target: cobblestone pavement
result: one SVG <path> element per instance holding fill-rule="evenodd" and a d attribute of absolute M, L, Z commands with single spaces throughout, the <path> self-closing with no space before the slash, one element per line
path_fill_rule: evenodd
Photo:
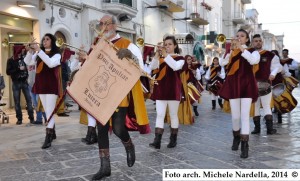
<path fill-rule="evenodd" d="M 135 132 L 131 132 L 131 136 L 136 146 L 136 162 L 134 166 L 130 168 L 126 166 L 126 156 L 124 148 L 119 140 L 115 135 L 111 135 L 110 142 L 110 147 L 112 167 L 112 175 L 104 180 L 125 181 L 133 181 L 162 180 L 162 168 L 185 168 L 185 169 L 196 168 L 202 169 L 209 168 L 219 169 L 254 168 L 258 169 L 279 168 L 300 168 L 300 122 L 299 105 L 292 113 L 283 115 L 283 124 L 278 124 L 275 118 L 274 125 L 278 132 L 276 135 L 267 136 L 265 125 L 262 123 L 262 133 L 259 135 L 250 135 L 250 150 L 248 159 L 242 159 L 239 157 L 240 151 L 231 151 L 232 138 L 231 125 L 231 118 L 229 114 L 222 113 L 220 107 L 215 110 L 211 110 L 211 102 L 208 93 L 203 93 L 202 102 L 198 108 L 200 116 L 196 118 L 194 125 L 190 126 L 181 125 L 179 132 L 178 142 L 177 147 L 170 149 L 167 146 L 169 135 L 169 130 L 165 129 L 165 134 L 163 135 L 162 146 L 160 150 L 156 150 L 149 148 L 148 144 L 153 141 L 154 133 L 146 135 L 141 135 Z M 99 163 L 97 145 L 88 146 L 80 142 L 82 137 L 86 135 L 86 126 L 78 124 L 79 118 L 79 112 L 75 103 L 69 117 L 56 117 L 56 121 L 57 139 L 53 141 L 51 149 L 43 150 L 40 148 L 44 140 L 45 130 L 45 126 L 30 126 L 27 120 L 20 126 L 15 125 L 16 121 L 14 117 L 13 110 L 5 110 L 10 116 L 10 123 L 0 125 L 0 181 L 6 181 L 19 180 L 23 181 L 30 180 L 35 180 L 39 181 L 44 180 L 77 181 L 90 180 L 93 174 L 97 172 L 100 166 Z M 155 113 L 154 106 L 152 101 L 147 101 L 148 112 L 151 123 L 151 127 L 154 131 Z M 296 88 L 293 93 L 299 101 L 300 96 L 300 89 Z M 251 131 L 253 128 L 252 119 L 251 121 Z"/>

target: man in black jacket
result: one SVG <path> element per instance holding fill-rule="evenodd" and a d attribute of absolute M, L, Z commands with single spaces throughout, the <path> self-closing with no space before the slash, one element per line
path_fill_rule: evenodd
<path fill-rule="evenodd" d="M 25 64 L 24 60 L 23 60 L 26 54 L 25 48 L 23 47 L 14 47 L 14 56 L 8 59 L 7 63 L 7 67 L 6 71 L 7 75 L 11 76 L 12 82 L 12 87 L 15 106 L 16 116 L 17 120 L 16 124 L 18 125 L 22 124 L 22 112 L 20 104 L 20 97 L 21 91 L 22 91 L 25 97 L 27 106 L 27 111 L 29 116 L 30 122 L 31 123 L 35 122 L 34 121 L 32 102 L 30 95 L 28 82 L 27 81 L 28 75 L 28 71 Z"/>

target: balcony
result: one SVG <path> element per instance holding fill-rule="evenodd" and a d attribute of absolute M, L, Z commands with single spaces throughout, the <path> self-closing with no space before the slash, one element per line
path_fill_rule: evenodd
<path fill-rule="evenodd" d="M 232 20 L 235 24 L 245 24 L 246 21 L 245 14 L 240 12 L 235 12 L 233 17 Z"/>
<path fill-rule="evenodd" d="M 241 0 L 243 4 L 251 4 L 251 0 Z"/>
<path fill-rule="evenodd" d="M 137 6 L 137 0 L 103 0 L 103 3 L 104 9 L 111 13 L 116 15 L 123 14 L 128 15 L 131 17 L 136 17 L 137 11 L 138 13 Z"/>
<path fill-rule="evenodd" d="M 165 6 L 167 7 L 166 10 L 173 13 L 174 12 L 182 12 L 186 9 L 182 8 L 182 4 L 178 3 L 180 4 L 176 4 L 170 0 L 157 0 L 157 5 L 160 6 Z"/>
<path fill-rule="evenodd" d="M 176 40 L 178 44 L 193 44 L 194 42 L 194 38 L 192 34 L 188 33 L 178 33 L 180 34 L 176 34 L 174 35 Z"/>
<path fill-rule="evenodd" d="M 192 13 L 191 12 L 190 17 L 192 21 L 192 23 L 193 23 L 199 26 L 200 25 L 208 25 L 209 23 L 207 20 L 199 16 L 201 15 L 197 13 Z"/>

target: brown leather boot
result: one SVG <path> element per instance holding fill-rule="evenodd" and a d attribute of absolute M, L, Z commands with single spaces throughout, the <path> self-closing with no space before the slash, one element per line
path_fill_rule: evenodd
<path fill-rule="evenodd" d="M 274 134 L 278 131 L 277 130 L 273 128 L 273 116 L 271 115 L 265 115 L 264 120 L 265 118 L 267 130 L 267 134 L 270 135 Z"/>
<path fill-rule="evenodd" d="M 154 148 L 156 149 L 160 149 L 161 145 L 161 141 L 164 130 L 165 129 L 159 128 L 155 128 L 155 137 L 153 143 L 150 143 L 149 146 Z"/>
<path fill-rule="evenodd" d="M 171 128 L 170 142 L 169 143 L 167 146 L 169 148 L 174 148 L 177 144 L 177 138 L 178 132 L 178 128 Z"/>
<path fill-rule="evenodd" d="M 231 147 L 233 151 L 234 149 L 234 151 L 238 150 L 240 142 L 240 130 L 236 131 L 232 131 L 233 133 L 233 138 L 234 136 L 232 147 Z"/>
<path fill-rule="evenodd" d="M 111 169 L 110 162 L 109 149 L 99 149 L 99 153 L 101 164 L 99 171 L 92 177 L 92 180 L 99 180 L 103 178 L 103 177 L 107 177 L 111 175 Z"/>
<path fill-rule="evenodd" d="M 51 143 L 53 139 L 53 129 L 51 128 L 46 128 L 46 134 L 44 144 L 42 145 L 42 149 L 45 149 L 51 147 Z"/>
<path fill-rule="evenodd" d="M 278 123 L 281 124 L 282 124 L 282 114 L 279 112 L 277 112 L 278 119 Z"/>
<path fill-rule="evenodd" d="M 127 155 L 127 163 L 128 167 L 132 167 L 134 165 L 135 161 L 135 148 L 133 144 L 131 139 L 128 140 L 130 141 L 124 142 L 122 141 L 123 144 L 125 148 Z"/>
<path fill-rule="evenodd" d="M 251 133 L 252 134 L 259 134 L 261 129 L 260 120 L 260 116 L 255 116 L 254 115 L 253 120 L 255 126 L 254 129 Z"/>
<path fill-rule="evenodd" d="M 87 144 L 87 145 L 91 145 L 92 144 L 97 143 L 97 135 L 95 127 L 89 126 L 88 127 L 87 133 L 86 137 L 81 139 L 81 141 Z"/>
<path fill-rule="evenodd" d="M 212 100 L 212 110 L 215 110 L 216 108 L 216 100 Z"/>
<path fill-rule="evenodd" d="M 56 134 L 55 125 L 54 123 L 53 132 L 53 140 L 56 139 Z"/>
<path fill-rule="evenodd" d="M 221 98 L 218 98 L 218 103 L 221 109 L 223 109 L 223 105 L 222 100 Z"/>
<path fill-rule="evenodd" d="M 193 110 L 195 114 L 195 116 L 199 116 L 199 114 L 197 110 L 197 106 L 193 106 Z"/>
<path fill-rule="evenodd" d="M 240 157 L 243 158 L 248 158 L 249 144 L 248 146 L 249 135 L 241 135 L 241 153 Z"/>

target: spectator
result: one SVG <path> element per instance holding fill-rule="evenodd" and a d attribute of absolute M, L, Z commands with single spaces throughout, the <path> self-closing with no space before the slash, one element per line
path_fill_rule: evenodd
<path fill-rule="evenodd" d="M 24 56 L 26 55 L 26 51 L 24 47 L 25 46 L 16 45 L 13 47 L 14 53 L 13 57 L 9 58 L 7 62 L 7 67 L 6 71 L 7 75 L 11 76 L 12 82 L 12 87 L 14 100 L 16 116 L 17 120 L 16 124 L 21 125 L 23 120 L 21 107 L 20 102 L 20 95 L 21 91 L 22 91 L 26 100 L 28 116 L 29 116 L 30 124 L 34 122 L 33 110 L 32 103 L 29 90 L 29 86 L 27 81 L 28 75 L 28 71 L 24 62 Z"/>

